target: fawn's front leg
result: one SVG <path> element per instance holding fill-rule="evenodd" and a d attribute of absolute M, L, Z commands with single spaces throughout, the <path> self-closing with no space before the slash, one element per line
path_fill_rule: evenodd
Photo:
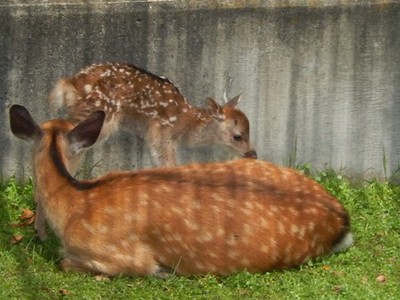
<path fill-rule="evenodd" d="M 163 167 L 172 167 L 177 165 L 176 160 L 176 151 L 177 145 L 168 127 L 162 125 L 158 122 L 153 122 L 149 127 L 146 137 L 147 143 L 150 153 L 152 161 L 156 166 Z"/>

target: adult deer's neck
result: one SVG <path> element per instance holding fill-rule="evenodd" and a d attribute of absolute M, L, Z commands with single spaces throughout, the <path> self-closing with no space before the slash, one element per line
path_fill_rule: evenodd
<path fill-rule="evenodd" d="M 82 197 L 76 194 L 81 193 L 78 187 L 80 183 L 70 175 L 65 165 L 65 159 L 62 154 L 62 145 L 63 141 L 60 132 L 54 131 L 44 137 L 40 150 L 34 158 L 35 177 L 35 181 L 37 193 L 45 214 L 46 218 L 50 225 L 56 232 L 58 236 L 62 236 L 62 230 L 65 226 L 69 217 L 73 216 L 82 204 Z"/>

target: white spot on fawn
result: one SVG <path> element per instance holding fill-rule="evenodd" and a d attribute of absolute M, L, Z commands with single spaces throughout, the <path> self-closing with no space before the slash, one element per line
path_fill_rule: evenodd
<path fill-rule="evenodd" d="M 84 89 L 85 93 L 90 93 L 92 90 L 92 85 L 88 84 L 86 84 L 85 86 L 84 84 Z"/>
<path fill-rule="evenodd" d="M 107 77 L 111 76 L 111 72 L 109 69 L 107 70 L 100 75 L 100 77 Z"/>

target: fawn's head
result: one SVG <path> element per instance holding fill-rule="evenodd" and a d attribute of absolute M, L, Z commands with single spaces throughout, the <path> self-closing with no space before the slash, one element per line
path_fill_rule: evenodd
<path fill-rule="evenodd" d="M 86 119 L 74 127 L 71 123 L 65 120 L 56 119 L 47 121 L 39 126 L 34 120 L 26 108 L 20 105 L 13 105 L 10 109 L 10 124 L 11 130 L 15 136 L 29 142 L 33 148 L 33 157 L 34 161 L 44 155 L 48 154 L 46 150 L 52 147 L 52 143 L 56 144 L 62 156 L 61 159 L 66 168 L 69 173 L 74 173 L 79 166 L 82 155 L 85 149 L 89 147 L 96 142 L 102 127 L 105 117 L 105 113 L 101 111 L 94 112 Z"/>
<path fill-rule="evenodd" d="M 240 94 L 230 100 L 225 105 L 221 106 L 211 98 L 206 98 L 207 109 L 208 113 L 214 118 L 217 123 L 216 138 L 216 142 L 229 148 L 241 154 L 242 156 L 250 158 L 257 158 L 256 152 L 250 143 L 249 126 L 249 122 L 245 114 L 241 111 L 235 108 L 240 99 Z"/>

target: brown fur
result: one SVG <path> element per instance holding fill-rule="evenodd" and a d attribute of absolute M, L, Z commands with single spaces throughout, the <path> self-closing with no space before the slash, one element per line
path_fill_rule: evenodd
<path fill-rule="evenodd" d="M 212 99 L 207 99 L 207 109 L 201 109 L 192 107 L 173 84 L 168 80 L 154 75 L 132 65 L 115 63 L 91 65 L 82 70 L 72 77 L 59 80 L 50 93 L 49 99 L 53 106 L 59 108 L 65 106 L 69 113 L 70 119 L 76 123 L 84 119 L 91 113 L 97 110 L 102 110 L 106 112 L 106 120 L 102 131 L 101 138 L 106 138 L 121 126 L 127 131 L 135 133 L 144 138 L 148 146 L 155 166 L 176 166 L 176 152 L 179 146 L 186 146 L 193 147 L 219 144 L 231 149 L 241 155 L 256 158 L 256 153 L 250 143 L 249 136 L 249 122 L 244 113 L 235 108 L 239 100 L 239 96 L 232 99 L 224 106 L 220 106 Z"/>
<path fill-rule="evenodd" d="M 318 256 L 345 249 L 352 243 L 348 214 L 339 202 L 314 181 L 292 169 L 280 167 L 267 162 L 245 159 L 222 163 L 194 164 L 178 167 L 143 170 L 139 172 L 116 172 L 92 181 L 78 181 L 67 172 L 81 150 L 93 144 L 100 131 L 103 120 L 98 112 L 72 129 L 70 122 L 55 120 L 45 122 L 40 128 L 34 123 L 30 126 L 19 125 L 24 118 L 20 107 L 13 107 L 10 112 L 11 128 L 16 136 L 33 141 L 33 156 L 36 189 L 45 217 L 62 243 L 64 258 L 61 265 L 64 270 L 81 271 L 114 275 L 162 275 L 167 268 L 180 275 L 208 274 L 224 275 L 243 270 L 258 272 L 294 267 Z M 37 128 L 33 134 L 25 128 Z"/>

